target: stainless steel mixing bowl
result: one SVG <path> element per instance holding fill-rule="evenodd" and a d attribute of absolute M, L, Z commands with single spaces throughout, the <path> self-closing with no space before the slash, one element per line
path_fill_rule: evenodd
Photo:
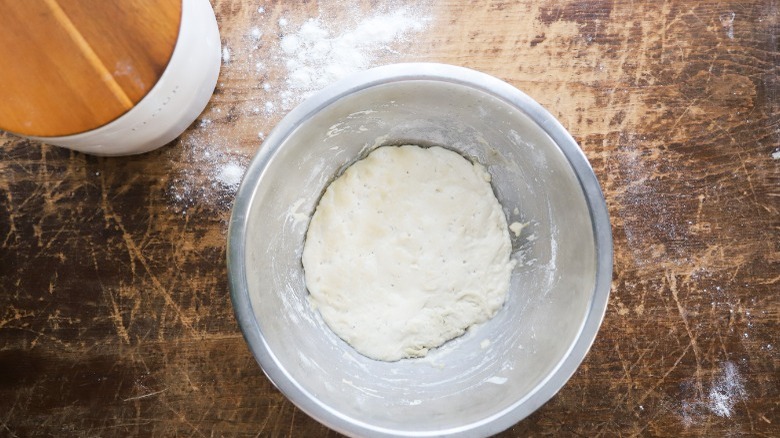
<path fill-rule="evenodd" d="M 602 191 L 585 157 L 567 131 L 535 101 L 503 81 L 469 69 L 439 64 L 398 64 L 368 70 L 321 91 L 288 114 L 270 134 L 246 172 L 237 195 L 230 224 L 227 260 L 231 293 L 238 321 L 251 350 L 269 379 L 304 412 L 337 431 L 354 436 L 486 436 L 508 428 L 548 401 L 567 381 L 584 358 L 600 326 L 608 299 L 612 268 L 611 230 Z M 443 145 L 485 165 L 492 177 L 492 184 L 510 222 L 526 224 L 513 240 L 513 255 L 518 261 L 505 307 L 492 319 L 422 358 L 389 363 L 366 359 L 334 335 L 308 303 L 300 255 L 309 218 L 325 186 L 347 166 L 380 145 Z"/>

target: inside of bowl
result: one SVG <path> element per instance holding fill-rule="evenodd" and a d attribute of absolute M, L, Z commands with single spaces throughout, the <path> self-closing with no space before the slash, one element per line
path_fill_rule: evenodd
<path fill-rule="evenodd" d="M 364 424 L 366 428 L 413 434 L 417 432 L 466 429 L 519 407 L 557 368 L 582 330 L 595 286 L 596 254 L 591 219 L 578 179 L 563 154 L 548 135 L 522 111 L 487 92 L 461 84 L 429 80 L 415 80 L 378 85 L 343 98 L 305 120 L 283 140 L 259 178 L 247 221 L 246 248 L 248 294 L 262 335 L 278 367 L 320 407 L 341 418 Z M 494 318 L 422 358 L 389 363 L 367 359 L 334 335 L 308 303 L 300 257 L 309 218 L 324 188 L 342 169 L 380 145 L 441 145 L 483 164 L 492 176 L 492 184 L 509 222 L 525 224 L 519 236 L 512 235 L 515 266 L 507 303 Z"/>

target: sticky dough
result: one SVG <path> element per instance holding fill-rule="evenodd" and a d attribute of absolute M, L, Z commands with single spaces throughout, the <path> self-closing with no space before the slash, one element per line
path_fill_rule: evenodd
<path fill-rule="evenodd" d="M 511 244 L 505 216 L 491 188 L 489 175 L 481 165 L 473 164 L 457 153 L 438 147 L 424 148 L 408 145 L 380 147 L 350 167 L 327 187 L 310 221 L 302 257 L 309 300 L 334 332 L 366 357 L 388 361 L 425 356 L 429 350 L 463 334 L 468 327 L 488 320 L 503 306 L 514 262 L 510 260 Z"/>

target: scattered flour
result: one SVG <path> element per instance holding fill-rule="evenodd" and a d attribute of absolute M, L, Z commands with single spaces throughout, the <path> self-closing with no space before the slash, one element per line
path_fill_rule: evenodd
<path fill-rule="evenodd" d="M 418 12 L 403 8 L 397 10 L 368 17 L 358 22 L 356 26 L 337 32 L 320 18 L 312 18 L 304 22 L 295 32 L 287 33 L 281 38 L 279 55 L 288 72 L 281 95 L 283 107 L 287 109 L 316 91 L 348 75 L 374 66 L 379 55 L 393 53 L 392 44 L 407 39 L 410 33 L 422 31 L 429 20 Z"/>
<path fill-rule="evenodd" d="M 230 189 L 237 190 L 244 172 L 244 168 L 238 164 L 234 163 L 229 163 L 223 166 L 222 166 L 217 176 L 217 180 L 225 187 Z"/>
<path fill-rule="evenodd" d="M 185 216 L 192 207 L 225 210 L 229 210 L 249 159 L 247 155 L 234 148 L 235 143 L 228 137 L 219 132 L 220 126 L 215 125 L 211 118 L 203 118 L 197 123 L 196 128 L 188 130 L 182 135 L 179 148 L 167 149 L 166 153 L 173 155 L 168 160 L 175 165 L 174 175 L 167 190 L 173 202 L 172 208 Z M 218 114 L 215 110 L 212 115 Z"/>
<path fill-rule="evenodd" d="M 315 91 L 351 73 L 396 60 L 398 44 L 408 39 L 412 33 L 422 31 L 430 20 L 425 0 L 410 6 L 395 0 L 376 3 L 371 13 L 346 3 L 321 6 L 317 16 L 294 18 L 267 13 L 266 6 L 261 6 L 243 31 L 223 35 L 221 80 L 217 87 L 224 90 L 228 79 L 234 84 L 252 86 L 251 98 L 228 102 L 214 100 L 192 127 L 181 136 L 180 147 L 169 150 L 174 176 L 168 189 L 173 209 L 183 214 L 194 207 L 229 209 L 245 168 L 261 141 L 281 116 Z M 251 124 L 251 132 L 258 132 L 256 145 L 241 148 L 227 127 Z"/>
<path fill-rule="evenodd" d="M 721 367 L 721 374 L 712 385 L 709 393 L 708 408 L 715 414 L 721 417 L 731 417 L 734 406 L 737 402 L 745 398 L 746 394 L 741 376 L 736 366 L 731 362 L 724 362 Z"/>
<path fill-rule="evenodd" d="M 725 418 L 730 418 L 737 403 L 743 400 L 747 397 L 743 379 L 736 365 L 729 360 L 721 364 L 719 373 L 713 379 L 709 390 L 702 394 L 697 391 L 700 395 L 693 400 L 689 399 L 683 401 L 681 405 L 681 415 L 683 423 L 686 427 L 692 425 L 697 421 L 703 419 L 712 414 Z"/>

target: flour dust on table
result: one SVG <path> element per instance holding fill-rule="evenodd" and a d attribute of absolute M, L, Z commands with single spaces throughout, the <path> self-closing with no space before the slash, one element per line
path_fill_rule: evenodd
<path fill-rule="evenodd" d="M 319 311 L 327 325 L 340 337 L 365 356 L 386 361 L 425 356 L 429 350 L 463 334 L 468 328 L 491 318 L 504 306 L 514 262 L 510 259 L 511 245 L 506 217 L 492 190 L 489 175 L 481 165 L 472 163 L 457 153 L 440 147 L 423 148 L 407 145 L 380 147 L 350 167 L 328 186 L 313 214 L 306 236 L 302 259 L 310 303 Z"/>
<path fill-rule="evenodd" d="M 407 38 L 412 33 L 424 30 L 427 18 L 410 9 L 398 9 L 387 13 L 382 13 L 364 18 L 351 28 L 337 30 L 319 18 L 312 18 L 303 23 L 298 29 L 284 35 L 281 39 L 279 56 L 287 71 L 284 87 L 280 94 L 282 108 L 288 109 L 316 91 L 351 74 L 372 67 L 379 56 L 393 51 L 391 45 Z"/>
<path fill-rule="evenodd" d="M 281 116 L 314 92 L 350 74 L 396 60 L 399 47 L 417 33 L 425 31 L 431 19 L 427 2 L 410 2 L 390 1 L 376 3 L 371 11 L 363 11 L 348 3 L 321 4 L 317 15 L 302 18 L 289 16 L 283 11 L 277 14 L 270 6 L 258 6 L 239 34 L 223 33 L 221 81 L 217 85 L 216 96 L 227 94 L 245 96 L 246 90 L 225 89 L 225 82 L 241 83 L 262 91 L 253 99 L 233 99 L 230 104 L 216 97 L 204 112 L 199 121 L 181 137 L 179 157 L 172 157 L 174 177 L 169 189 L 172 207 L 184 214 L 193 207 L 202 206 L 224 210 L 228 208 L 237 189 L 238 171 L 243 171 L 257 147 Z M 223 132 L 228 125 L 249 125 L 257 131 L 251 148 L 243 147 Z"/>
<path fill-rule="evenodd" d="M 356 72 L 394 61 L 400 44 L 410 41 L 412 35 L 425 31 L 431 20 L 425 1 L 407 5 L 396 1 L 377 4 L 371 14 L 343 4 L 339 7 L 320 5 L 320 14 L 294 22 L 284 15 L 273 21 L 265 8 L 258 8 L 256 19 L 238 41 L 228 40 L 223 45 L 223 68 L 249 81 L 256 80 L 259 86 L 267 93 L 263 102 L 249 102 L 245 112 L 269 115 L 288 111 L 313 93 L 336 81 Z"/>
<path fill-rule="evenodd" d="M 229 137 L 220 134 L 219 127 L 214 126 L 211 118 L 202 118 L 196 128 L 186 133 L 181 140 L 181 147 L 179 151 L 183 156 L 172 159 L 172 165 L 177 167 L 176 176 L 172 177 L 168 189 L 173 202 L 171 207 L 185 216 L 192 208 L 205 208 L 228 211 L 241 180 L 249 159 L 234 143 Z M 171 153 L 176 151 L 165 151 Z"/>

